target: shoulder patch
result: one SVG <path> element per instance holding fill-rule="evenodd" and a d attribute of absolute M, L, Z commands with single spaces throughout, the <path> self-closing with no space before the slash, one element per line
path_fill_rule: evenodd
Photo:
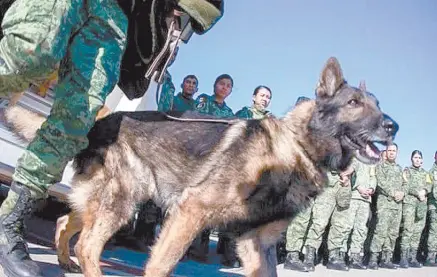
<path fill-rule="evenodd" d="M 402 175 L 405 182 L 408 182 L 409 172 L 407 168 L 406 167 L 403 171 L 403 174 Z"/>
<path fill-rule="evenodd" d="M 204 108 L 207 102 L 207 97 L 202 95 L 202 96 L 199 97 L 197 101 L 199 103 L 196 106 L 197 109 L 201 109 Z"/>
<path fill-rule="evenodd" d="M 432 180 L 430 174 L 427 173 L 426 176 L 426 182 L 427 184 L 431 184 L 432 182 Z"/>
<path fill-rule="evenodd" d="M 376 176 L 376 166 L 371 165 L 369 169 L 370 173 L 369 171 L 370 176 Z"/>

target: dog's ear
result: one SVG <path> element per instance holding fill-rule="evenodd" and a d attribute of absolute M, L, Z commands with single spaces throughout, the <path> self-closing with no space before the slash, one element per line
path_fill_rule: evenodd
<path fill-rule="evenodd" d="M 333 97 L 338 89 L 344 82 L 342 70 L 338 61 L 335 57 L 330 57 L 326 63 L 323 69 L 316 89 L 316 97 L 322 98 Z"/>
<path fill-rule="evenodd" d="M 361 82 L 360 80 L 359 88 L 362 92 L 366 92 L 367 91 L 365 82 L 363 79 Z"/>

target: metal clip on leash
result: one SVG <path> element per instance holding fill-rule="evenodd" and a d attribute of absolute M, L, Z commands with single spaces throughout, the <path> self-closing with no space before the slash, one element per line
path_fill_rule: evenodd
<path fill-rule="evenodd" d="M 166 69 L 170 63 L 180 42 L 180 38 L 182 33 L 182 31 L 176 29 L 175 25 L 175 21 L 172 21 L 169 28 L 166 41 L 163 47 L 159 53 L 150 66 L 145 75 L 146 78 L 154 81 L 158 83 L 162 85 L 165 74 Z M 160 73 L 157 68 L 164 58 L 167 51 L 170 51 L 170 55 L 167 58 L 163 68 Z"/>

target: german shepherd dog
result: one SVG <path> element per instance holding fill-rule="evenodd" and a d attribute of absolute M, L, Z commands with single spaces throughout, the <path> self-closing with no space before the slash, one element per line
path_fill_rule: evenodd
<path fill-rule="evenodd" d="M 269 270 L 266 249 L 275 243 L 290 221 L 310 200 L 321 192 L 327 180 L 326 170 L 345 171 L 353 156 L 367 163 L 376 163 L 380 157 L 376 142 L 385 145 L 392 142 L 398 130 L 398 124 L 380 110 L 377 99 L 362 86 L 358 88 L 349 85 L 344 79 L 341 68 L 336 58 L 330 58 L 323 68 L 316 90 L 316 99 L 299 103 L 282 118 L 268 118 L 260 120 L 241 120 L 219 121 L 193 113 L 168 115 L 157 112 L 117 112 L 98 120 L 88 135 L 89 146 L 75 157 L 75 170 L 69 202 L 72 212 L 58 220 L 56 242 L 60 265 L 75 271 L 75 264 L 70 260 L 68 242 L 75 233 L 81 232 L 75 250 L 84 276 L 101 276 L 99 260 L 103 247 L 110 237 L 131 218 L 135 205 L 150 199 L 167 211 L 166 219 L 146 265 L 144 277 L 168 277 L 197 234 L 203 229 L 214 226 L 224 226 L 238 231 L 237 250 L 247 276 L 257 277 L 274 276 Z M 35 133 L 43 120 L 37 121 L 35 115 L 28 118 L 19 106 L 11 106 L 5 114 L 17 133 Z"/>

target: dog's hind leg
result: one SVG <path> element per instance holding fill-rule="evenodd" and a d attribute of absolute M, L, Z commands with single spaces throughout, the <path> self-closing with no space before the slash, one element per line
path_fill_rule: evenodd
<path fill-rule="evenodd" d="M 69 243 L 72 237 L 82 229 L 82 223 L 79 216 L 74 212 L 72 212 L 59 218 L 57 221 L 55 237 L 55 243 L 57 252 L 58 260 L 60 267 L 68 272 L 75 273 L 80 273 L 81 271 L 80 267 L 75 262 L 70 259 L 70 250 Z"/>
<path fill-rule="evenodd" d="M 168 277 L 178 262 L 182 257 L 195 237 L 206 225 L 209 212 L 206 207 L 200 205 L 200 203 L 192 196 L 179 206 L 172 207 L 169 212 L 166 220 L 156 243 L 153 247 L 151 253 L 151 257 L 146 266 L 144 276 L 147 277 Z"/>
<path fill-rule="evenodd" d="M 250 277 L 277 277 L 277 268 L 276 270 L 277 263 L 275 247 L 274 246 L 281 234 L 287 226 L 288 221 L 277 221 L 261 226 L 256 229 L 242 235 L 241 237 L 237 238 L 237 252 L 242 262 L 245 272 L 245 276 Z"/>
<path fill-rule="evenodd" d="M 84 211 L 82 219 L 83 221 L 83 227 L 78 241 L 75 247 L 75 252 L 79 260 L 84 276 L 91 277 L 98 277 L 102 276 L 100 268 L 100 256 L 106 243 L 120 227 L 126 224 L 132 214 L 135 203 L 129 203 L 130 199 L 127 202 L 123 199 L 118 198 L 117 204 L 127 204 L 123 207 L 126 209 L 131 209 L 128 211 L 119 209 L 115 210 L 111 201 L 99 203 L 94 203 L 97 208 L 93 209 L 88 206 L 88 209 Z M 119 203 L 122 201 L 126 203 Z"/>

